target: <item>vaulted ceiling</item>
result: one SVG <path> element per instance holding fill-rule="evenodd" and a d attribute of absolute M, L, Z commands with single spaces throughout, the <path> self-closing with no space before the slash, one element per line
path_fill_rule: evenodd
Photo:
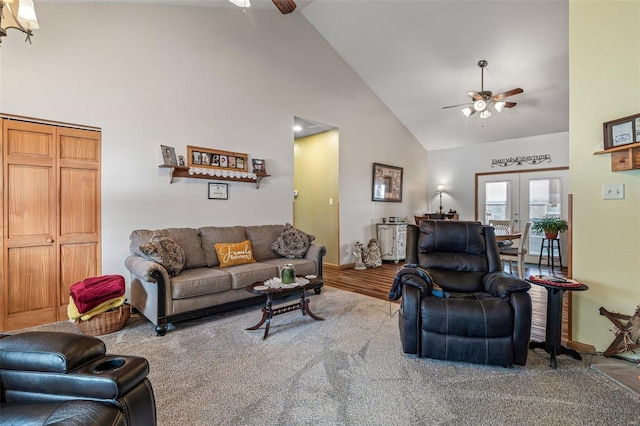
<path fill-rule="evenodd" d="M 292 14 L 302 14 L 377 95 L 426 149 L 433 150 L 568 131 L 569 113 L 568 22 L 568 0 L 456 1 L 414 0 L 296 0 L 298 7 Z M 489 61 L 484 73 L 484 89 L 498 93 L 518 87 L 523 88 L 525 93 L 507 99 L 517 103 L 516 107 L 497 112 L 487 119 L 481 119 L 477 113 L 466 119 L 459 108 L 441 109 L 445 106 L 465 103 L 471 100 L 465 92 L 481 90 L 480 69 L 477 64 L 481 60 Z M 236 7 L 227 0 L 108 0 L 112 2 L 195 5 L 218 7 Z M 251 0 L 251 8 L 277 10 L 271 0 Z M 282 15 L 282 19 L 290 19 L 291 15 Z"/>

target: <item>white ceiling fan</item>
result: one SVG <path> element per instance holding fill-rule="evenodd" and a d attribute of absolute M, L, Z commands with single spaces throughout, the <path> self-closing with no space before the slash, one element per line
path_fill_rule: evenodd
<path fill-rule="evenodd" d="M 287 14 L 292 12 L 295 10 L 296 6 L 295 2 L 292 0 L 272 0 L 273 2 L 282 14 Z M 228 0 L 232 3 L 240 7 L 244 7 L 245 8 L 250 7 L 250 0 Z"/>
<path fill-rule="evenodd" d="M 505 101 L 504 99 L 524 92 L 523 88 L 517 88 L 501 93 L 494 95 L 492 91 L 485 91 L 483 84 L 483 75 L 484 69 L 489 63 L 485 60 L 479 60 L 478 65 L 481 69 L 481 92 L 471 91 L 466 93 L 474 101 L 466 103 L 442 107 L 443 109 L 459 107 L 463 107 L 462 112 L 467 118 L 476 112 L 480 112 L 479 117 L 483 119 L 489 118 L 492 114 L 489 108 L 492 105 L 496 111 L 501 112 L 505 108 L 514 108 L 518 103 Z"/>

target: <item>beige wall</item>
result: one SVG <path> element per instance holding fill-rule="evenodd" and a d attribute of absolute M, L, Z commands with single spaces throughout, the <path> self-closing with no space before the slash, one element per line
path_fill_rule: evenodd
<path fill-rule="evenodd" d="M 573 327 L 573 340 L 594 345 L 598 351 L 604 351 L 613 340 L 612 324 L 597 311 L 601 306 L 611 311 L 631 314 L 640 302 L 640 170 L 611 173 L 609 154 L 594 156 L 594 152 L 602 149 L 602 123 L 640 112 L 640 1 L 571 1 L 570 6 L 570 190 L 574 199 L 573 230 L 573 276 L 591 286 L 589 291 L 574 294 Z M 602 200 L 602 185 L 622 182 L 625 186 L 625 199 L 620 201 Z"/>
<path fill-rule="evenodd" d="M 298 191 L 298 195 L 294 200 L 294 226 L 317 237 L 314 242 L 324 245 L 328 249 L 324 261 L 338 266 L 339 262 L 339 214 L 338 196 L 339 130 L 333 130 L 302 138 L 296 139 L 294 145 L 294 190 Z"/>
<path fill-rule="evenodd" d="M 214 225 L 254 225 L 293 222 L 293 117 L 297 115 L 337 126 L 340 130 L 340 211 L 342 264 L 353 261 L 349 250 L 355 241 L 367 241 L 374 235 L 375 223 L 383 216 L 408 216 L 425 204 L 427 152 L 299 12 L 283 17 L 276 8 L 260 9 L 221 8 L 92 2 L 37 2 L 40 28 L 30 45 L 16 31 L 4 38 L 0 50 L 0 112 L 102 127 L 102 179 L 103 273 L 128 275 L 123 263 L 129 252 L 129 235 L 133 229 Z M 270 177 L 263 179 L 258 190 L 250 183 L 229 182 L 229 199 L 225 201 L 207 199 L 207 180 L 180 178 L 169 184 L 169 170 L 161 168 L 160 144 L 174 146 L 178 154 L 185 154 L 188 145 L 246 153 L 251 157 L 265 159 Z M 405 168 L 404 203 L 376 203 L 371 201 L 371 163 L 382 162 Z"/>

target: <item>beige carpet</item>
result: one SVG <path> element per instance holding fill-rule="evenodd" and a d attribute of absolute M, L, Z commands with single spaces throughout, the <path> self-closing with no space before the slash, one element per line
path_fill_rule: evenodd
<path fill-rule="evenodd" d="M 132 318 L 124 330 L 102 337 L 110 353 L 144 356 L 149 360 L 160 425 L 531 425 L 552 424 L 575 425 L 638 425 L 640 417 L 640 397 L 610 380 L 590 367 L 592 356 L 578 362 L 564 355 L 559 357 L 557 370 L 550 369 L 548 355 L 541 350 L 531 351 L 527 365 L 510 369 L 424 359 L 404 355 L 401 350 L 396 317 L 389 318 L 389 303 L 365 296 L 325 287 L 320 296 L 311 295 L 311 310 L 327 319 L 318 323 L 296 311 L 274 317 L 269 339 L 262 341 L 263 330 L 245 331 L 261 317 L 258 306 L 194 321 L 179 323 L 165 337 L 156 337 L 153 326 L 141 318 Z M 77 331 L 74 324 L 63 322 L 36 328 L 64 331 Z"/>

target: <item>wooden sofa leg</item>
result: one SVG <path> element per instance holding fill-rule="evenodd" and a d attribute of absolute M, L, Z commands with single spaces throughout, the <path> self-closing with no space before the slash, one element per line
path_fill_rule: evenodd
<path fill-rule="evenodd" d="M 167 324 L 160 324 L 162 325 L 157 325 L 155 328 L 155 330 L 157 334 L 157 336 L 162 336 L 166 335 L 168 328 Z"/>

